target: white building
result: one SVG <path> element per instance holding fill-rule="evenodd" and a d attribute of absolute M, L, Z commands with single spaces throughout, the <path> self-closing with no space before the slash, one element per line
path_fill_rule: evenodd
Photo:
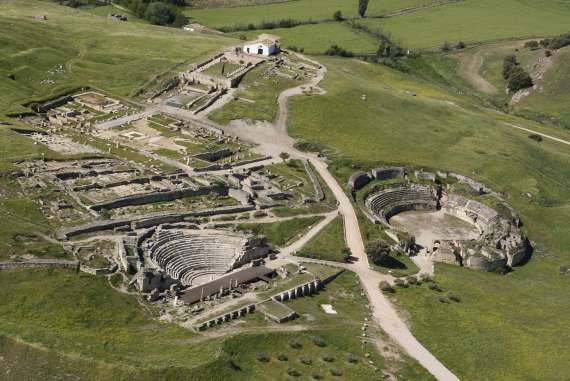
<path fill-rule="evenodd" d="M 247 54 L 256 55 L 269 56 L 275 54 L 279 52 L 279 41 L 275 37 L 268 35 L 259 36 L 258 40 L 245 44 L 243 48 L 243 52 Z"/>

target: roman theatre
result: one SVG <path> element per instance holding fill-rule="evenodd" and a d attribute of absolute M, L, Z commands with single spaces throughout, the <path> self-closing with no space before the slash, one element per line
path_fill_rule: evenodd
<path fill-rule="evenodd" d="M 368 215 L 378 223 L 384 225 L 388 234 L 398 238 L 403 247 L 413 246 L 416 251 L 429 256 L 432 260 L 477 269 L 489 271 L 521 265 L 527 261 L 531 253 L 532 249 L 529 241 L 520 229 L 522 224 L 517 214 L 499 195 L 483 185 L 460 175 L 419 172 L 409 173 L 403 168 L 379 168 L 370 173 L 360 173 L 369 177 L 369 181 L 374 178 L 381 180 L 374 184 L 370 184 L 363 198 Z"/>

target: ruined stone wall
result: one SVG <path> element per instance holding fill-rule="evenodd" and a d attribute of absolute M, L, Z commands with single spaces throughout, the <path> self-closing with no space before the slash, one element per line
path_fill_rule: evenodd
<path fill-rule="evenodd" d="M 33 261 L 17 262 L 0 262 L 0 270 L 8 270 L 22 268 L 58 268 L 79 269 L 79 261 L 57 260 L 31 260 Z"/>
<path fill-rule="evenodd" d="M 92 210 L 99 211 L 103 209 L 113 209 L 127 206 L 140 205 L 159 202 L 171 201 L 183 198 L 204 195 L 214 192 L 226 197 L 228 190 L 226 186 L 216 185 L 215 186 L 203 187 L 196 189 L 191 188 L 162 192 L 156 192 L 140 194 L 118 198 L 110 201 L 101 202 L 93 205 L 90 207 Z"/>
<path fill-rule="evenodd" d="M 313 186 L 315 193 L 315 200 L 318 202 L 324 200 L 325 196 L 321 185 L 318 178 L 314 172 L 308 160 L 304 160 L 304 166 L 310 180 L 313 185 Z"/>

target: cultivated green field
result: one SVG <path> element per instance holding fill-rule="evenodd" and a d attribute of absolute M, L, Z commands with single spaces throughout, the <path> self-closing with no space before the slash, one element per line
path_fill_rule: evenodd
<path fill-rule="evenodd" d="M 293 28 L 281 28 L 269 30 L 260 30 L 244 32 L 235 32 L 230 35 L 237 37 L 246 36 L 247 39 L 254 40 L 260 33 L 270 33 L 279 36 L 282 46 L 286 48 L 294 47 L 298 49 L 303 49 L 306 54 L 322 54 L 333 45 L 335 44 L 356 54 L 374 54 L 378 48 L 378 44 L 376 40 L 367 33 L 355 30 L 345 24 L 339 23 L 322 23 L 318 24 L 303 25 Z"/>
<path fill-rule="evenodd" d="M 257 25 L 265 22 L 276 21 L 289 18 L 300 21 L 319 21 L 332 20 L 334 11 L 340 10 L 345 17 L 357 17 L 358 0 L 297 0 L 288 2 L 256 6 L 238 7 L 219 9 L 210 9 L 188 10 L 184 13 L 191 19 L 213 28 L 227 27 L 246 26 L 251 23 Z M 370 2 L 367 13 L 368 16 L 378 16 L 386 12 L 431 3 L 431 0 L 384 0 Z"/>
<path fill-rule="evenodd" d="M 0 94 L 0 111 L 24 111 L 20 104 L 33 99 L 49 97 L 77 87 L 86 86 L 100 87 L 111 93 L 123 96 L 133 94 L 156 75 L 170 71 L 220 50 L 236 41 L 219 37 L 189 34 L 178 30 L 128 22 L 121 23 L 49 2 L 8 0 L 0 2 L 0 86 L 3 90 Z M 34 16 L 42 14 L 49 18 L 45 21 L 35 21 Z M 9 79 L 8 75 L 13 75 L 15 79 Z"/>
<path fill-rule="evenodd" d="M 426 48 L 439 47 L 446 41 L 453 43 L 460 41 L 468 43 L 490 40 L 552 35 L 567 32 L 569 27 L 568 22 L 570 15 L 570 3 L 566 0 L 465 0 L 457 3 L 405 15 L 384 19 L 368 19 L 359 22 L 373 29 L 381 30 L 391 33 L 395 39 L 401 41 L 407 46 L 413 48 Z"/>
<path fill-rule="evenodd" d="M 481 380 L 479 369 L 485 367 L 486 379 L 507 380 L 559 380 L 561 375 L 570 371 L 565 363 L 560 360 L 562 327 L 568 325 L 568 308 L 560 303 L 570 286 L 570 278 L 558 276 L 558 266 L 570 263 L 570 231 L 567 223 L 570 217 L 570 149 L 561 144 L 548 141 L 537 143 L 527 137 L 527 133 L 517 131 L 500 123 L 505 117 L 472 106 L 440 85 L 431 84 L 377 65 L 365 64 L 354 60 L 322 59 L 328 70 L 324 85 L 326 95 L 293 99 L 290 130 L 293 135 L 323 144 L 342 154 L 334 156 L 332 166 L 342 184 L 346 182 L 352 164 L 376 165 L 380 163 L 417 165 L 421 167 L 454 170 L 474 177 L 507 194 L 510 202 L 522 216 L 527 233 L 538 247 L 530 263 L 503 277 L 460 269 L 444 270 L 437 276 L 442 284 L 452 284 L 453 291 L 477 302 L 485 312 L 457 305 L 437 334 L 427 325 L 435 320 L 430 307 L 422 307 L 423 294 L 410 291 L 401 299 L 411 316 L 412 326 L 429 349 L 464 380 Z M 568 134 L 563 131 L 509 117 L 510 121 L 569 139 Z M 477 356 L 491 339 L 498 349 L 490 356 Z M 461 353 L 471 353 L 478 367 L 465 366 L 465 357 Z M 505 329 L 505 322 L 527 322 L 513 330 Z M 465 327 L 476 327 L 477 334 L 465 336 Z M 536 361 L 534 349 L 539 347 L 543 361 Z M 548 319 L 537 318 L 536 314 L 546 314 Z M 524 376 L 520 363 L 526 363 Z M 362 93 L 367 95 L 366 101 L 361 100 Z M 529 202 L 526 192 L 533 196 Z"/>

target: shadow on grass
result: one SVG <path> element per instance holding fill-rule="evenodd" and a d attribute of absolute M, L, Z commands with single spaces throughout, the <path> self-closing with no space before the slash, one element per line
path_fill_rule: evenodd
<path fill-rule="evenodd" d="M 377 264 L 378 265 L 385 268 L 392 269 L 407 269 L 407 266 L 396 258 L 391 256 L 387 256 L 387 257 L 383 259 L 381 263 Z"/>

